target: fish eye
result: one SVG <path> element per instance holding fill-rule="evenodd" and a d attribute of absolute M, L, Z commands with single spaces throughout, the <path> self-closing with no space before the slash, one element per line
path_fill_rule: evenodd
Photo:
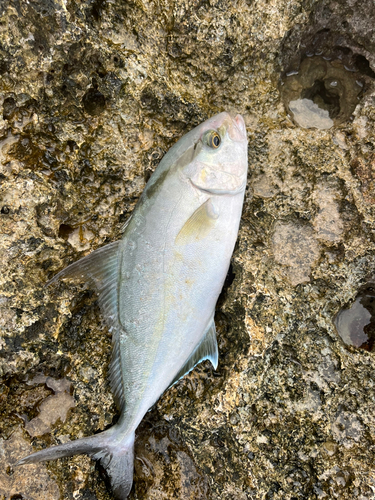
<path fill-rule="evenodd" d="M 216 149 L 220 146 L 221 142 L 221 138 L 217 131 L 209 131 L 206 135 L 205 140 L 206 144 L 211 148 Z"/>

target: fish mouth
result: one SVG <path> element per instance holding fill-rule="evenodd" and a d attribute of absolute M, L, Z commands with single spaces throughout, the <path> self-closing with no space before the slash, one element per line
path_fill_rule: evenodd
<path fill-rule="evenodd" d="M 210 126 L 207 126 L 207 130 L 209 128 L 217 130 L 223 136 L 227 134 L 232 141 L 239 142 L 247 142 L 247 138 L 246 127 L 243 117 L 241 115 L 231 111 L 229 112 L 225 111 L 213 117 L 210 121 Z"/>
<path fill-rule="evenodd" d="M 233 114 L 228 112 L 224 112 L 218 116 L 218 121 L 213 123 L 218 131 L 223 136 L 227 134 L 232 141 L 237 142 L 247 142 L 247 136 L 245 123 L 243 117 L 239 114 Z"/>
<path fill-rule="evenodd" d="M 209 188 L 205 188 L 201 187 L 196 184 L 190 179 L 189 179 L 192 186 L 202 192 L 210 194 L 219 195 L 236 195 L 244 191 L 246 187 L 247 184 L 246 179 L 238 188 L 234 189 L 225 189 Z"/>
<path fill-rule="evenodd" d="M 229 113 L 228 114 L 230 118 L 231 122 L 228 127 L 228 134 L 231 139 L 237 142 L 241 142 L 245 140 L 247 140 L 246 128 L 245 123 L 243 118 L 239 113 L 234 116 Z"/>

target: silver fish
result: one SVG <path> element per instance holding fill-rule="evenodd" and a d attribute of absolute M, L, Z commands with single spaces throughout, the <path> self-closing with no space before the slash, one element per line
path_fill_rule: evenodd
<path fill-rule="evenodd" d="M 126 226 L 122 239 L 99 249 L 58 273 L 51 282 L 65 278 L 78 279 L 94 287 L 98 292 L 100 308 L 112 334 L 113 348 L 110 369 L 110 383 L 121 414 L 119 421 L 111 428 L 99 434 L 39 451 L 20 460 L 17 465 L 29 464 L 84 453 L 101 462 L 109 476 L 115 499 L 127 499 L 133 480 L 135 430 L 145 414 L 166 390 L 203 360 L 208 359 L 216 369 L 218 361 L 218 351 L 214 319 L 215 306 L 226 276 L 238 232 L 247 178 L 247 136 L 243 118 L 223 112 L 209 119 L 182 137 L 166 154 L 150 179 Z"/>

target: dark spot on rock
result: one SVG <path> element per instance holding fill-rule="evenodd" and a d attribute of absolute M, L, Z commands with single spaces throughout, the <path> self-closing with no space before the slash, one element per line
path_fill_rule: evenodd
<path fill-rule="evenodd" d="M 273 482 L 265 497 L 266 500 L 271 500 L 274 498 L 274 494 L 278 492 L 280 490 L 281 486 L 278 482 Z"/>
<path fill-rule="evenodd" d="M 107 72 L 104 67 L 105 66 L 100 66 L 99 68 L 98 66 L 97 73 L 100 78 L 104 78 L 107 74 Z"/>
<path fill-rule="evenodd" d="M 335 55 L 339 58 L 341 58 L 343 56 L 347 56 L 352 54 L 352 50 L 348 47 L 340 46 L 336 46 L 334 49 Z"/>
<path fill-rule="evenodd" d="M 227 275 L 226 276 L 223 288 L 229 288 L 232 284 L 234 280 L 236 275 L 235 274 L 233 271 L 233 266 L 231 262 L 230 264 Z"/>
<path fill-rule="evenodd" d="M 260 293 L 259 293 L 256 298 L 256 303 L 261 304 L 266 300 L 266 296 L 264 294 Z"/>
<path fill-rule="evenodd" d="M 95 20 L 95 21 L 99 21 L 102 15 L 102 12 L 106 2 L 106 0 L 95 0 L 92 5 L 90 13 L 91 15 Z"/>
<path fill-rule="evenodd" d="M 10 208 L 6 206 L 3 206 L 1 209 L 1 214 L 9 214 L 10 212 Z"/>
<path fill-rule="evenodd" d="M 69 179 L 70 178 L 68 173 L 66 170 L 62 169 L 61 169 L 54 172 L 54 176 L 55 180 L 63 184 L 67 182 Z"/>
<path fill-rule="evenodd" d="M 368 76 L 372 78 L 375 78 L 375 73 L 371 68 L 369 62 L 364 56 L 360 54 L 356 54 L 354 58 L 355 64 L 359 71 L 363 74 Z"/>
<path fill-rule="evenodd" d="M 33 341 L 41 334 L 45 334 L 46 330 L 47 332 L 51 326 L 51 325 L 57 316 L 57 312 L 52 304 L 47 304 L 44 308 L 40 307 L 36 309 L 44 316 L 34 323 L 29 326 L 25 328 L 24 332 L 20 336 L 20 340 L 21 344 L 25 342 Z"/>
<path fill-rule="evenodd" d="M 69 148 L 70 152 L 74 152 L 75 150 L 79 149 L 77 143 L 73 140 L 69 140 L 67 141 L 67 145 Z"/>
<path fill-rule="evenodd" d="M 53 260 L 52 259 L 48 259 L 44 261 L 40 265 L 42 269 L 45 270 L 49 269 L 53 264 Z"/>
<path fill-rule="evenodd" d="M 8 65 L 7 61 L 3 60 L 0 60 L 0 75 L 1 75 L 5 74 L 8 70 Z"/>
<path fill-rule="evenodd" d="M 83 500 L 97 500 L 97 496 L 91 491 L 87 489 L 82 489 L 84 490 L 80 490 L 80 498 Z"/>
<path fill-rule="evenodd" d="M 66 224 L 61 224 L 59 228 L 59 232 L 58 233 L 59 237 L 63 238 L 63 239 L 67 240 L 69 236 L 74 230 L 75 229 L 71 226 Z"/>
<path fill-rule="evenodd" d="M 156 111 L 160 108 L 158 99 L 151 89 L 144 89 L 142 92 L 140 100 L 143 107 L 148 109 L 152 111 Z"/>
<path fill-rule="evenodd" d="M 35 250 L 39 247 L 42 242 L 44 241 L 39 238 L 32 237 L 27 240 L 27 243 L 30 250 Z"/>
<path fill-rule="evenodd" d="M 17 110 L 17 107 L 15 99 L 13 97 L 9 97 L 4 100 L 3 105 L 3 119 L 6 120 L 10 120 L 14 115 Z"/>
<path fill-rule="evenodd" d="M 10 498 L 10 500 L 22 500 L 25 498 L 20 494 L 14 494 L 16 495 L 12 495 Z"/>
<path fill-rule="evenodd" d="M 335 324 L 338 334 L 346 345 L 351 346 L 373 352 L 375 345 L 375 283 L 368 283 L 360 288 L 354 302 L 345 306 L 340 310 L 335 319 Z"/>
<path fill-rule="evenodd" d="M 82 101 L 85 111 L 89 114 L 93 116 L 101 114 L 104 110 L 106 105 L 106 101 L 105 97 L 101 92 L 93 88 L 88 90 L 88 91 L 83 97 Z"/>
<path fill-rule="evenodd" d="M 176 41 L 169 46 L 168 51 L 169 55 L 170 55 L 174 58 L 176 58 L 180 56 L 181 54 L 181 48 L 180 46 Z"/>
<path fill-rule="evenodd" d="M 44 332 L 45 331 L 44 327 L 45 323 L 45 321 L 39 320 L 34 323 L 30 326 L 26 328 L 25 329 L 23 336 L 25 340 L 29 341 L 34 340 L 38 337 L 39 334 Z"/>

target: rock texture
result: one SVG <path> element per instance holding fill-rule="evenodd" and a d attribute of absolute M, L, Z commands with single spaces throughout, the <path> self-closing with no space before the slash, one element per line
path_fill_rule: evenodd
<path fill-rule="evenodd" d="M 68 263 L 121 236 L 121 227 L 131 212 L 150 175 L 166 151 L 182 134 L 216 112 L 234 109 L 245 116 L 249 140 L 249 182 L 238 243 L 216 314 L 220 357 L 217 373 L 204 363 L 165 394 L 138 429 L 134 483 L 130 499 L 275 500 L 318 499 L 369 500 L 375 498 L 375 360 L 373 352 L 345 346 L 334 328 L 335 316 L 373 276 L 375 268 L 375 90 L 375 8 L 372 0 L 253 0 L 247 1 L 153 0 L 1 0 L 0 5 L 0 342 L 0 460 L 0 496 L 6 500 L 44 498 L 55 499 L 108 500 L 112 497 L 93 461 L 83 456 L 16 470 L 12 464 L 28 451 L 100 431 L 112 423 L 117 414 L 106 380 L 111 343 L 92 292 L 66 284 L 45 289 L 44 283 Z M 288 98 L 303 99 L 307 97 L 330 113 L 335 126 L 324 130 L 299 127 L 289 115 Z M 346 100 L 346 72 L 357 76 L 362 90 Z M 313 72 L 320 59 L 331 61 L 324 72 Z M 327 87 L 328 66 L 330 82 L 338 80 L 339 92 Z M 295 81 L 291 94 L 282 88 Z"/>

